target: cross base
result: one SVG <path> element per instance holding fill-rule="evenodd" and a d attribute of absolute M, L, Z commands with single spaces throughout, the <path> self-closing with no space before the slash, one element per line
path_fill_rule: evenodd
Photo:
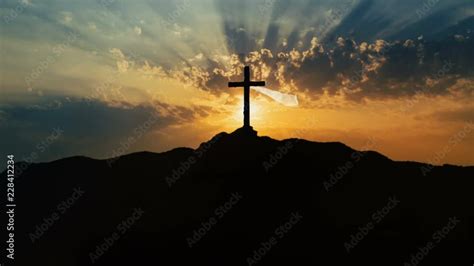
<path fill-rule="evenodd" d="M 248 136 L 255 137 L 257 136 L 257 131 L 254 130 L 253 127 L 249 126 L 244 126 L 240 128 L 239 128 L 232 133 L 239 136 L 243 136 L 248 137 Z"/>

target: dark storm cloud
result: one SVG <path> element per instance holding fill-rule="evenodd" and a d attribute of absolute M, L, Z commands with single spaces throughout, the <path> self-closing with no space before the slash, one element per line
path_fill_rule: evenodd
<path fill-rule="evenodd" d="M 472 63 L 474 59 L 474 37 L 472 33 L 452 36 L 442 41 L 429 41 L 422 38 L 393 41 L 378 40 L 372 43 L 358 42 L 349 38 L 338 38 L 334 43 L 321 43 L 314 36 L 307 50 L 293 48 L 288 51 L 273 51 L 269 49 L 262 49 L 248 53 L 244 58 L 234 55 L 227 66 L 209 59 L 205 67 L 197 67 L 192 71 L 187 71 L 185 76 L 188 81 L 194 79 L 194 85 L 206 90 L 217 93 L 227 89 L 227 81 L 232 80 L 240 80 L 242 65 L 250 65 L 255 78 L 266 80 L 269 88 L 278 89 L 285 86 L 294 86 L 301 91 L 308 91 L 316 96 L 325 92 L 333 94 L 343 91 L 349 99 L 358 100 L 365 98 L 394 98 L 413 95 L 419 93 L 431 95 L 443 95 L 451 92 L 450 88 L 457 83 L 459 79 L 473 79 L 474 69 Z"/>
<path fill-rule="evenodd" d="M 450 88 L 461 78 L 471 79 L 473 72 L 472 62 L 474 49 L 472 31 L 474 20 L 465 13 L 459 13 L 474 4 L 459 0 L 437 3 L 426 10 L 422 9 L 425 4 L 408 0 L 379 2 L 373 0 L 317 1 L 302 0 L 297 5 L 284 1 L 243 1 L 224 0 L 214 2 L 222 20 L 222 30 L 229 54 L 221 51 L 220 57 L 204 53 L 204 60 L 198 63 L 182 58 L 185 68 L 171 69 L 162 64 L 165 73 L 202 89 L 218 94 L 227 89 L 227 81 L 240 80 L 243 65 L 251 65 L 255 78 L 266 80 L 269 88 L 278 89 L 283 87 L 307 92 L 316 97 L 323 93 L 335 94 L 342 92 L 350 99 L 377 98 L 410 96 L 420 92 L 436 95 L 448 93 Z M 257 17 L 260 24 L 267 24 L 259 31 L 252 30 L 256 26 L 248 17 Z M 417 10 L 423 11 L 423 16 L 417 15 Z M 430 27 L 434 21 L 438 23 L 436 27 Z"/>
<path fill-rule="evenodd" d="M 32 106 L 5 106 L 1 108 L 0 114 L 1 156 L 14 152 L 17 160 L 46 161 L 74 155 L 86 155 L 103 158 L 108 157 L 119 147 L 120 143 L 132 137 L 133 141 L 128 143 L 131 147 L 127 149 L 127 153 L 140 148 L 145 149 L 147 145 L 142 145 L 145 138 L 149 138 L 150 133 L 172 125 L 192 121 L 197 115 L 206 116 L 209 111 L 205 108 L 197 107 L 191 109 L 157 102 L 155 106 L 135 106 L 123 104 L 119 106 L 113 106 L 102 102 L 71 99 L 57 99 L 49 103 Z"/>

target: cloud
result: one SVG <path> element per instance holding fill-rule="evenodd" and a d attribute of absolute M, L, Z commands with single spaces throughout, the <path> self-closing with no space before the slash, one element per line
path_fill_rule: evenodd
<path fill-rule="evenodd" d="M 141 35 L 142 33 L 142 28 L 137 26 L 134 27 L 134 31 L 137 35 Z"/>
<path fill-rule="evenodd" d="M 435 112 L 435 113 L 431 116 L 440 121 L 449 122 L 464 122 L 462 123 L 470 122 L 474 122 L 474 106 L 466 106 L 468 107 L 459 108 L 452 110 Z"/>
<path fill-rule="evenodd" d="M 123 103 L 109 104 L 97 101 L 88 101 L 76 99 L 56 99 L 46 103 L 30 106 L 4 106 L 0 112 L 0 142 L 2 156 L 14 152 L 17 160 L 24 160 L 30 158 L 34 161 L 46 161 L 74 155 L 85 155 L 103 158 L 119 155 L 115 152 L 127 141 L 129 147 L 125 148 L 126 153 L 149 148 L 151 142 L 155 141 L 156 133 L 172 125 L 180 125 L 188 123 L 200 116 L 207 116 L 211 110 L 206 107 L 197 106 L 189 108 L 157 102 L 152 106 L 139 105 L 135 106 Z M 52 139 L 58 131 L 62 132 L 61 136 Z M 32 157 L 33 152 L 37 155 Z"/>
<path fill-rule="evenodd" d="M 92 74 L 100 73 L 112 64 L 124 73 L 133 68 L 132 63 L 148 64 L 153 73 L 160 68 L 170 77 L 176 77 L 195 84 L 203 89 L 218 93 L 226 88 L 225 83 L 230 79 L 238 78 L 240 65 L 246 63 L 255 67 L 255 76 L 265 78 L 276 87 L 286 90 L 309 90 L 314 94 L 348 92 L 356 99 L 369 93 L 379 97 L 388 92 L 397 95 L 414 89 L 407 85 L 398 93 L 397 87 L 403 87 L 400 82 L 411 83 L 410 78 L 423 78 L 419 73 L 429 64 L 430 56 L 438 52 L 440 57 L 447 57 L 450 50 L 458 48 L 455 43 L 463 43 L 455 56 L 455 62 L 471 51 L 472 40 L 466 32 L 472 25 L 472 4 L 459 0 L 438 3 L 423 20 L 419 22 L 415 11 L 423 5 L 415 1 L 403 1 L 388 0 L 381 3 L 371 0 L 321 0 L 290 3 L 283 1 L 262 1 L 258 3 L 246 0 L 238 3 L 229 0 L 207 1 L 197 4 L 191 1 L 100 1 L 67 2 L 46 0 L 27 5 L 8 27 L 2 27 L 2 36 L 5 41 L 5 48 L 0 52 L 4 63 L 0 68 L 8 76 L 14 76 L 8 81 L 15 87 L 24 86 L 19 81 L 51 53 L 48 48 L 62 43 L 67 32 L 79 33 L 80 37 L 71 47 L 54 69 L 50 70 L 55 77 L 48 80 L 45 74 L 43 87 L 52 87 L 55 80 L 77 84 L 79 79 L 86 84 Z M 389 47 L 388 56 L 382 57 L 368 47 L 372 44 L 376 50 L 377 40 L 385 39 Z M 438 36 L 437 32 L 443 36 L 458 36 L 450 43 L 436 44 L 430 40 Z M 5 0 L 0 5 L 7 12 L 14 10 L 19 2 L 12 0 Z M 351 80 L 360 80 L 365 87 L 343 88 Z M 444 15 L 439 27 L 430 26 L 440 15 Z M 131 52 L 140 53 L 143 59 L 137 60 L 130 57 Z M 398 47 L 396 41 L 401 46 L 409 39 L 414 40 L 411 46 Z M 425 40 L 416 40 L 421 31 L 425 36 Z M 79 61 L 84 66 L 73 68 Z M 408 29 L 402 33 L 394 29 Z M 54 84 L 56 91 L 60 89 L 58 84 Z M 205 11 L 209 16 L 199 16 Z M 25 58 L 20 64 L 17 58 Z M 30 43 L 37 44 L 33 50 Z M 423 50 L 427 55 L 419 56 Z M 110 49 L 117 49 L 112 55 Z M 396 88 L 389 91 L 389 85 Z M 111 54 L 116 60 L 111 62 Z M 161 24 L 167 20 L 166 27 Z M 396 53 L 408 53 L 401 56 Z"/>
<path fill-rule="evenodd" d="M 73 18 L 73 14 L 71 12 L 67 11 L 63 11 L 61 12 L 60 13 L 60 17 L 61 15 L 60 22 L 61 23 L 67 24 L 71 22 L 72 22 Z"/>
<path fill-rule="evenodd" d="M 408 97 L 422 93 L 426 95 L 445 95 L 453 93 L 452 89 L 458 85 L 460 80 L 473 80 L 474 67 L 471 63 L 474 59 L 474 37 L 472 33 L 462 36 L 453 36 L 442 41 L 432 42 L 422 38 L 393 41 L 379 40 L 372 42 L 357 42 L 353 39 L 340 37 L 333 43 L 323 43 L 316 37 L 312 38 L 307 49 L 292 49 L 288 51 L 274 51 L 265 48 L 250 52 L 246 55 L 234 54 L 217 58 L 206 57 L 205 63 L 199 63 L 193 59 L 183 62 L 183 67 L 171 69 L 154 65 L 161 73 L 193 85 L 204 90 L 219 94 L 227 89 L 227 81 L 241 79 L 243 65 L 251 65 L 253 79 L 265 79 L 270 89 L 297 92 L 308 92 L 310 97 L 317 97 L 326 93 L 333 94 L 343 94 L 347 99 L 358 101 L 362 99 L 379 98 L 393 98 Z M 201 52 L 198 57 L 204 57 Z"/>
<path fill-rule="evenodd" d="M 117 70 L 121 73 L 127 72 L 132 62 L 130 62 L 121 50 L 117 48 L 112 48 L 110 51 L 110 53 L 114 56 L 116 60 Z"/>
<path fill-rule="evenodd" d="M 341 22 L 331 29 L 326 36 L 325 40 L 332 40 L 340 36 L 349 36 L 358 42 L 367 41 L 374 41 L 377 39 L 385 39 L 396 40 L 414 38 L 422 34 L 433 40 L 447 37 L 445 30 L 472 15 L 462 11 L 467 10 L 473 7 L 472 2 L 462 0 L 440 1 L 427 1 L 393 0 L 380 1 L 370 0 L 361 0 L 359 1 L 346 1 L 346 3 L 352 2 L 354 7 L 344 16 Z M 343 3 L 336 3 L 335 6 L 342 9 Z"/>

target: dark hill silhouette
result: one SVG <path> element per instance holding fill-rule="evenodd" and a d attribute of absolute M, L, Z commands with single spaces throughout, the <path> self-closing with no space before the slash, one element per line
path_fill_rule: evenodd
<path fill-rule="evenodd" d="M 16 222 L 17 241 L 16 252 L 16 265 L 211 265 L 249 265 L 248 258 L 252 258 L 255 265 L 351 265 L 355 262 L 367 265 L 404 265 L 431 241 L 436 245 L 425 252 L 417 265 L 459 265 L 463 262 L 473 263 L 472 255 L 474 199 L 473 187 L 474 167 L 440 166 L 433 167 L 415 162 L 395 162 L 374 151 L 358 152 L 341 143 L 320 143 L 297 139 L 279 141 L 266 137 L 258 137 L 255 132 L 242 128 L 230 134 L 220 133 L 197 149 L 181 148 L 162 153 L 139 152 L 108 160 L 96 160 L 84 157 L 72 157 L 48 163 L 31 164 L 16 180 L 17 213 Z M 439 243 L 434 241 L 433 234 L 447 226 L 453 217 L 459 220 Z M 133 215 L 136 208 L 141 208 L 145 213 L 137 213 L 129 229 L 122 235 L 117 227 L 120 223 Z M 64 213 L 59 213 L 58 205 L 72 196 L 76 197 Z M 29 234 L 35 232 L 37 226 L 47 229 L 33 244 Z M 357 232 L 360 239 L 352 248 L 346 245 Z M 45 222 L 56 211 L 60 218 L 49 224 Z M 110 241 L 113 232 L 119 232 L 120 240 Z M 103 255 L 99 257 L 96 247 L 103 245 Z M 89 253 L 95 253 L 98 258 L 93 264 Z M 328 186 L 331 175 L 340 177 Z M 3 173 L 0 185 L 5 188 L 5 173 Z M 74 189 L 85 191 L 75 195 Z"/>

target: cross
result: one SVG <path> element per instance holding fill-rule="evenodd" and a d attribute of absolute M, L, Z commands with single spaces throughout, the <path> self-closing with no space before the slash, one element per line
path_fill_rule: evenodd
<path fill-rule="evenodd" d="M 263 81 L 251 81 L 250 78 L 250 67 L 245 65 L 244 70 L 244 81 L 242 82 L 230 82 L 228 83 L 228 87 L 243 87 L 244 89 L 244 112 L 243 110 L 244 118 L 244 128 L 250 128 L 250 87 L 253 86 L 265 86 L 265 82 Z"/>

